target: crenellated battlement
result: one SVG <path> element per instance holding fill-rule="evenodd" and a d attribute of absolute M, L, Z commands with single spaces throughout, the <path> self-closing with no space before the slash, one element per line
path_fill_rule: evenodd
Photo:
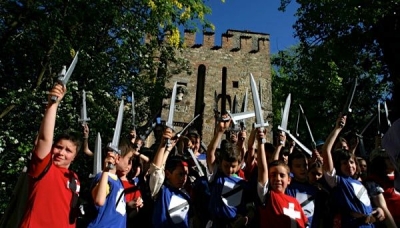
<path fill-rule="evenodd" d="M 184 41 L 184 45 L 189 48 L 199 48 L 217 50 L 226 50 L 232 52 L 236 52 L 238 51 L 248 53 L 256 53 L 266 51 L 269 47 L 269 41 L 270 35 L 265 33 L 260 33 L 252 32 L 247 30 L 243 31 L 237 30 L 227 30 L 225 33 L 221 34 L 221 44 L 219 45 L 215 43 L 215 33 L 207 31 L 203 32 L 202 43 L 200 44 L 196 43 L 196 33 L 192 31 L 185 30 L 183 35 Z"/>

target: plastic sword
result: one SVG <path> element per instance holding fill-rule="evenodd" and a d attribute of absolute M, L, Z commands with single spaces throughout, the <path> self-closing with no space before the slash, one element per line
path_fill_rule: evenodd
<path fill-rule="evenodd" d="M 352 112 L 351 105 L 353 100 L 357 85 L 357 77 L 355 77 L 351 90 L 347 98 L 346 103 L 345 103 L 341 114 L 343 115 L 341 116 L 346 116 L 347 114 Z M 340 127 L 342 128 L 344 127 L 344 123 L 342 122 L 340 122 Z"/>
<path fill-rule="evenodd" d="M 388 107 L 387 106 L 387 105 L 385 100 L 384 105 L 385 113 L 388 126 L 389 127 L 391 127 L 391 123 L 389 119 Z"/>
<path fill-rule="evenodd" d="M 295 132 L 295 136 L 298 137 L 299 137 L 298 128 L 299 130 L 299 124 L 301 112 L 299 107 L 297 118 Z"/>
<path fill-rule="evenodd" d="M 81 112 L 81 116 L 79 120 L 80 124 L 81 122 L 83 126 L 84 125 L 89 121 L 90 121 L 90 118 L 87 117 L 86 100 L 86 94 L 85 90 L 82 90 L 82 101 Z"/>
<path fill-rule="evenodd" d="M 74 70 L 75 67 L 78 60 L 78 57 L 79 51 L 78 51 L 75 56 L 71 64 L 68 69 L 69 70 L 66 70 L 66 66 L 63 66 L 63 68 L 59 75 L 57 83 L 58 83 L 65 86 L 67 83 L 71 75 Z M 58 97 L 56 96 L 52 96 L 51 98 L 52 102 L 56 102 L 58 99 Z"/>
<path fill-rule="evenodd" d="M 98 133 L 96 139 L 96 141 L 94 151 L 94 158 L 93 162 L 94 162 L 93 166 L 93 170 L 92 174 L 89 175 L 89 178 L 94 178 L 97 173 L 101 172 L 102 162 L 102 152 L 101 154 L 102 147 L 102 143 L 100 133 Z"/>
<path fill-rule="evenodd" d="M 175 102 L 177 90 L 177 82 L 175 82 L 174 85 L 172 92 L 170 103 L 169 111 L 168 116 L 168 118 L 165 124 L 165 126 L 169 128 L 174 131 L 173 119 L 174 115 L 175 106 Z M 169 139 L 167 139 L 166 144 L 167 149 L 171 144 L 171 140 Z"/>
<path fill-rule="evenodd" d="M 302 115 L 304 119 L 309 133 L 311 140 L 311 145 L 313 150 L 317 149 L 316 148 L 316 143 L 313 136 L 311 129 L 306 116 L 302 107 L 300 103 L 299 105 L 299 108 Z"/>
<path fill-rule="evenodd" d="M 282 117 L 280 128 L 287 130 L 285 129 L 287 129 L 289 113 L 290 112 L 291 98 L 291 94 L 289 93 L 286 99 L 286 100 L 283 112 Z M 281 141 L 280 140 L 280 144 L 282 145 L 285 143 Z"/>
<path fill-rule="evenodd" d="M 257 87 L 253 76 L 250 72 L 250 83 L 252 92 L 254 107 L 254 109 L 256 121 L 254 124 L 254 128 L 259 128 L 263 131 L 265 126 L 266 127 L 269 126 L 268 122 L 264 122 L 262 110 L 260 100 L 260 98 L 257 89 Z M 263 144 L 267 143 L 266 142 L 266 140 L 264 137 L 261 142 Z"/>
<path fill-rule="evenodd" d="M 117 118 L 112 141 L 108 145 L 108 149 L 112 150 L 114 153 L 121 154 L 121 152 L 119 148 L 119 143 L 122 126 L 123 117 L 124 107 L 124 100 L 121 100 L 121 101 Z M 113 165 L 109 163 L 107 167 L 110 169 L 114 169 L 114 165 Z"/>

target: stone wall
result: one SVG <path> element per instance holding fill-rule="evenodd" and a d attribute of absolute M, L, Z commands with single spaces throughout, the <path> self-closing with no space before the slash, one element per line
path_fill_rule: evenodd
<path fill-rule="evenodd" d="M 184 32 L 185 50 L 181 53 L 176 53 L 189 60 L 192 73 L 191 75 L 183 74 L 173 76 L 169 81 L 166 86 L 172 88 L 176 81 L 180 87 L 186 87 L 187 91 L 182 100 L 176 102 L 174 121 L 177 125 L 176 130 L 179 131 L 183 125 L 191 120 L 195 115 L 196 110 L 199 110 L 199 102 L 204 101 L 205 104 L 203 116 L 196 122 L 195 126 L 201 134 L 206 145 L 208 145 L 213 134 L 215 124 L 214 111 L 214 93 L 220 94 L 222 83 L 222 68 L 227 67 L 227 75 L 226 90 L 232 101 L 236 94 L 240 110 L 246 89 L 248 92 L 248 110 L 253 110 L 253 102 L 250 84 L 250 73 L 252 73 L 257 83 L 261 85 L 262 104 L 264 119 L 272 124 L 272 102 L 270 52 L 269 34 L 257 33 L 247 31 L 227 30 L 227 32 L 221 35 L 222 40 L 220 46 L 215 44 L 215 34 L 211 32 L 207 32 L 203 33 L 203 44 L 196 44 L 195 40 L 196 34 L 188 31 Z M 198 78 L 198 72 L 199 66 L 205 67 L 204 90 L 197 88 L 202 85 Z M 162 121 L 167 119 L 170 100 L 163 100 Z M 246 121 L 247 129 L 251 129 L 251 126 L 256 119 L 252 118 Z M 229 109 L 229 102 L 227 102 L 227 109 Z M 217 109 L 221 109 L 220 102 Z M 196 105 L 196 93 L 197 95 L 197 108 Z"/>

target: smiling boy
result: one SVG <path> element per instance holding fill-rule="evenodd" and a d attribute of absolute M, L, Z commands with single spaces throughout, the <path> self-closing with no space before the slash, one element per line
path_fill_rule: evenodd
<path fill-rule="evenodd" d="M 26 210 L 20 227 L 75 227 L 77 214 L 76 210 L 78 195 L 80 188 L 80 184 L 77 175 L 69 169 L 70 164 L 75 158 L 80 148 L 80 141 L 72 135 L 62 135 L 55 139 L 53 144 L 54 131 L 57 111 L 59 104 L 66 92 L 66 87 L 57 83 L 48 94 L 48 103 L 40 128 L 39 133 L 29 166 L 29 195 Z M 51 99 L 52 95 L 59 98 L 55 103 Z"/>

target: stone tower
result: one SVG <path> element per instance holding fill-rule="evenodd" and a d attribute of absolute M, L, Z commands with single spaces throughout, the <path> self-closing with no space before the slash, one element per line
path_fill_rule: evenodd
<path fill-rule="evenodd" d="M 232 109 L 234 96 L 236 96 L 239 112 L 247 89 L 248 91 L 248 111 L 254 110 L 249 76 L 252 72 L 260 90 L 264 119 L 272 124 L 272 106 L 271 73 L 269 38 L 269 34 L 257 33 L 248 31 L 228 30 L 222 36 L 221 46 L 215 45 L 215 34 L 212 32 L 203 32 L 203 44 L 195 44 L 196 33 L 184 31 L 184 41 L 186 48 L 182 53 L 176 53 L 189 61 L 192 73 L 191 75 L 184 74 L 174 75 L 165 86 L 171 89 L 176 81 L 178 85 L 178 92 L 183 91 L 183 96 L 176 99 L 176 106 L 174 116 L 174 121 L 175 129 L 178 131 L 196 115 L 201 112 L 204 106 L 203 115 L 195 121 L 194 126 L 202 136 L 203 141 L 207 146 L 214 133 L 215 120 L 214 115 L 214 102 L 215 92 L 221 95 L 222 85 L 222 70 L 225 66 L 227 71 L 226 88 L 227 99 L 226 106 L 227 111 Z M 163 108 L 161 116 L 163 121 L 167 120 L 169 107 L 170 99 L 163 101 Z M 254 117 L 246 120 L 246 128 L 250 129 L 255 120 Z M 218 104 L 218 110 L 221 110 L 221 99 Z M 268 126 L 270 132 L 272 126 Z"/>

